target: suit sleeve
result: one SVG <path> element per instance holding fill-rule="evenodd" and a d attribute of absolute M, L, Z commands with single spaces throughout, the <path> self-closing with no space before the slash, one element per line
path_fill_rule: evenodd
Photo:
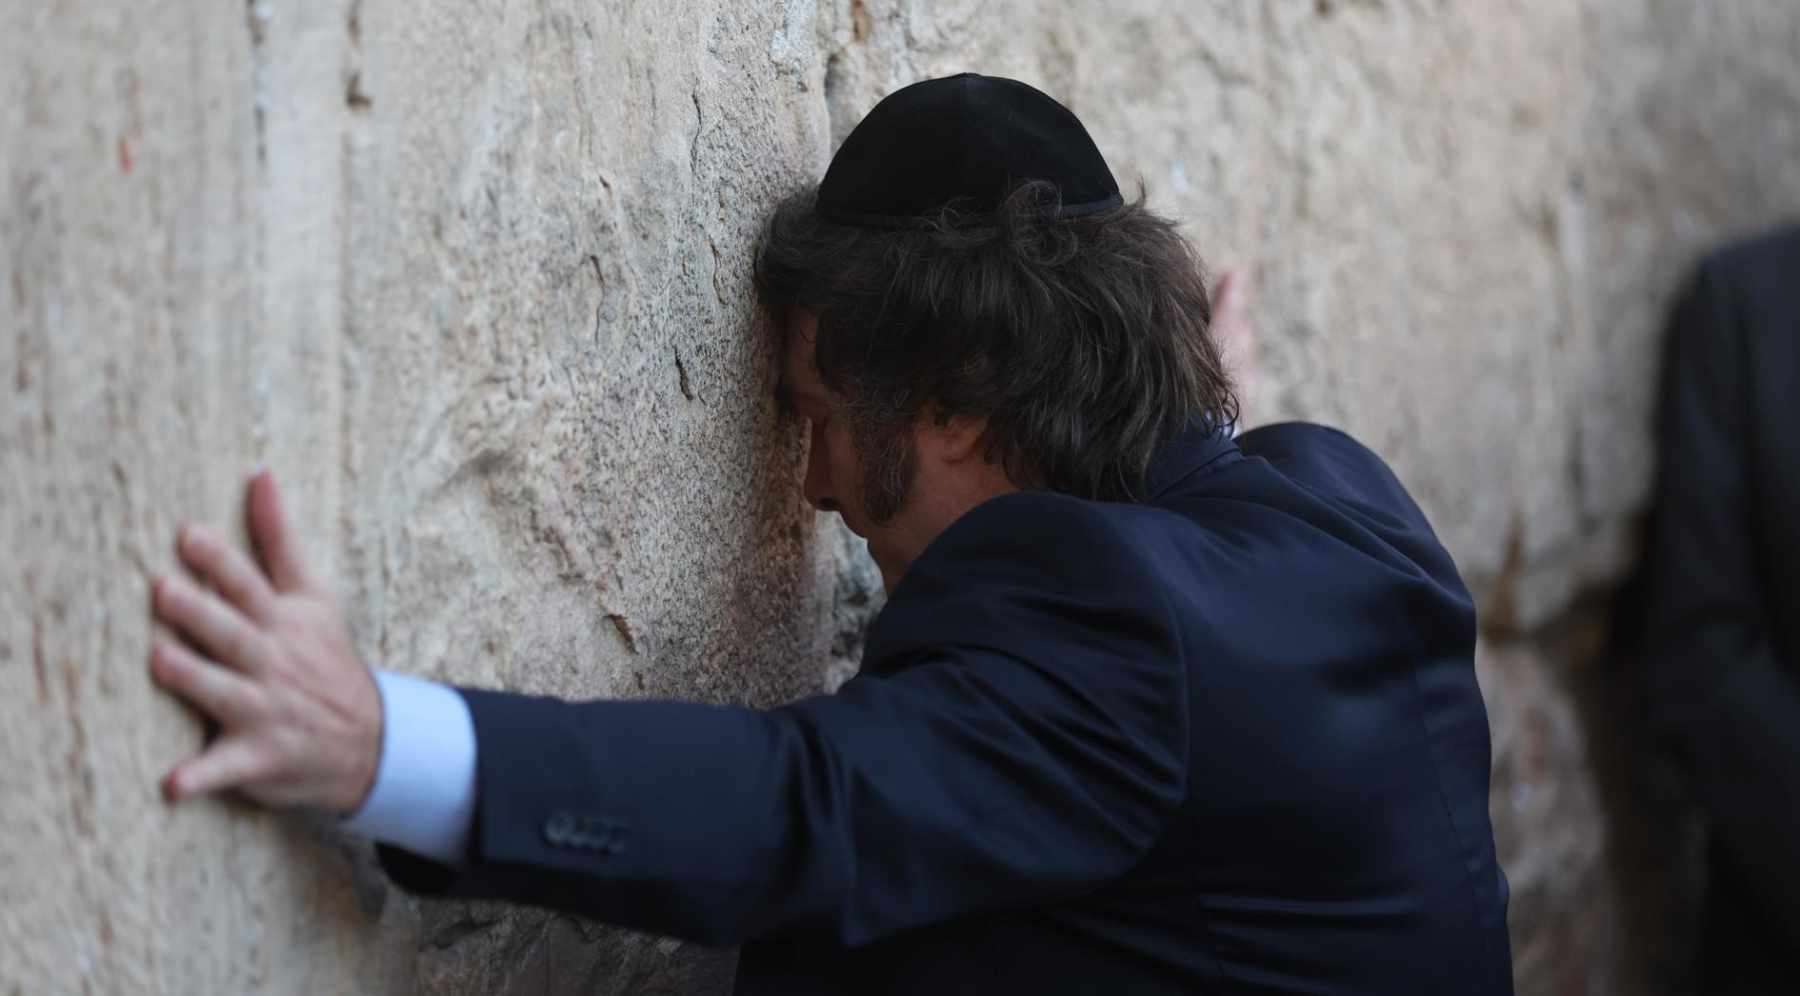
<path fill-rule="evenodd" d="M 1125 873 L 1152 847 L 1185 789 L 1186 706 L 1184 668 L 1166 605 L 1096 512 L 1055 496 L 1011 496 L 989 502 L 952 527 L 911 570 L 879 622 L 887 667 L 852 680 L 839 692 L 767 711 L 672 702 L 568 702 L 466 690 L 479 741 L 476 814 L 468 861 L 456 870 L 383 847 L 389 872 L 414 891 L 506 898 L 580 912 L 617 924 L 720 945 L 775 931 L 824 934 L 852 947 L 894 932 L 985 909 L 1042 902 L 1088 891 Z"/>
<path fill-rule="evenodd" d="M 1706 266 L 1672 313 L 1661 417 L 1661 469 L 1648 560 L 1648 583 L 1643 642 L 1653 718 L 1678 746 L 1740 888 L 1761 907 L 1771 925 L 1800 949 L 1800 865 L 1793 848 L 1800 837 L 1800 679 L 1773 643 L 1769 597 L 1759 576 L 1752 493 L 1754 470 L 1746 460 L 1747 442 L 1757 432 L 1746 374 L 1746 315 L 1716 266 Z"/>

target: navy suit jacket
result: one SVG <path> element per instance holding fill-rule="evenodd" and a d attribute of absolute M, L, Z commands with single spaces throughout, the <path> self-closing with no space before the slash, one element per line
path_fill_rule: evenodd
<path fill-rule="evenodd" d="M 1490 734 L 1473 667 L 1475 612 L 1454 565 L 1397 479 L 1372 452 L 1337 431 L 1295 422 L 1227 438 L 1195 428 L 1158 454 L 1143 503 L 1106 503 L 1026 491 L 987 500 L 950 527 L 913 563 L 868 634 L 862 671 L 839 691 L 768 711 L 670 702 L 571 702 L 465 689 L 478 736 L 478 802 L 467 864 L 454 870 L 384 847 L 387 869 L 412 891 L 509 898 L 711 944 L 742 943 L 738 993 L 1257 993 L 1510 994 L 1505 884 L 1487 816 Z"/>

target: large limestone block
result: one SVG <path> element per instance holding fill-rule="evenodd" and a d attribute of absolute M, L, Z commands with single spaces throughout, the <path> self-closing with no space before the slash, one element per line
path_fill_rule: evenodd
<path fill-rule="evenodd" d="M 236 526 L 243 478 L 265 460 L 283 477 L 314 555 L 338 581 L 364 652 L 376 664 L 452 680 L 563 695 L 661 695 L 768 704 L 823 689 L 841 621 L 865 617 L 879 585 L 852 544 L 804 507 L 799 490 L 800 428 L 772 405 L 775 353 L 753 322 L 747 282 L 751 241 L 766 205 L 818 169 L 827 119 L 794 68 L 812 60 L 811 11 L 716 5 L 258 3 L 218 9 L 168 3 L 9 8 L 4 36 L 4 228 L 8 293 L 0 360 L 12 389 L 0 432 L 1 527 L 9 554 L 0 568 L 0 680 L 5 682 L 0 992 L 579 992 L 684 991 L 729 970 L 729 960 L 531 912 L 506 917 L 449 903 L 417 906 L 384 884 L 366 854 L 315 825 L 208 802 L 171 812 L 155 798 L 157 775 L 201 741 L 199 724 L 147 683 L 147 573 L 171 568 L 173 524 L 188 517 Z"/>

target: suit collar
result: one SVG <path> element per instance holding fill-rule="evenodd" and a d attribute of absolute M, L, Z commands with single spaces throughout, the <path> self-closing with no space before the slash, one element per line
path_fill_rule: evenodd
<path fill-rule="evenodd" d="M 1194 475 L 1225 458 L 1238 454 L 1238 448 L 1232 436 L 1231 428 L 1216 429 L 1202 419 L 1196 417 L 1181 434 L 1158 449 L 1152 459 L 1145 478 L 1145 502 L 1154 502 Z"/>

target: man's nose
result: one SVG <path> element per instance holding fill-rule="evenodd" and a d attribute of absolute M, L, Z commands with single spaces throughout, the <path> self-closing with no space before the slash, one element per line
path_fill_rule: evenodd
<path fill-rule="evenodd" d="M 839 506 L 833 492 L 827 457 L 824 451 L 824 434 L 816 424 L 808 424 L 809 441 L 807 464 L 803 490 L 806 501 L 819 511 L 836 512 Z"/>

